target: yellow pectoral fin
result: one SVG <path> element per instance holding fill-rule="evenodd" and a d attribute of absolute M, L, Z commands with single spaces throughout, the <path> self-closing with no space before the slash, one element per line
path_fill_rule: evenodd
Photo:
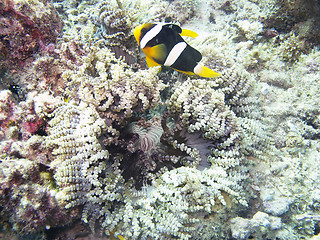
<path fill-rule="evenodd" d="M 179 34 L 182 36 L 186 36 L 194 38 L 198 37 L 199 35 L 195 32 L 191 30 L 186 29 L 182 29 L 182 32 Z"/>
<path fill-rule="evenodd" d="M 162 66 L 156 62 L 152 59 L 146 56 L 146 61 L 149 68 L 153 67 Z M 161 67 L 159 67 L 158 73 L 160 73 L 161 69 Z"/>
<path fill-rule="evenodd" d="M 160 63 L 164 62 L 167 56 L 167 49 L 165 45 L 166 44 L 161 44 L 151 47 L 145 47 L 143 50 L 147 57 L 154 59 L 156 62 Z"/>
<path fill-rule="evenodd" d="M 151 58 L 147 56 L 146 57 L 146 61 L 149 68 L 151 67 L 160 66 L 162 66 L 156 62 Z"/>
<path fill-rule="evenodd" d="M 221 74 L 214 71 L 207 67 L 201 65 L 197 65 L 194 69 L 194 73 L 202 77 L 209 78 L 213 78 L 221 76 Z"/>

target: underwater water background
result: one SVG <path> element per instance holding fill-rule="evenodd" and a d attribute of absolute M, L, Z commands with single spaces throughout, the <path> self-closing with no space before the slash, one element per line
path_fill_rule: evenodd
<path fill-rule="evenodd" d="M 231 0 L 152 0 L 148 1 L 128 0 L 1 0 L 0 6 L 0 239 L 231 239 L 320 239 L 320 141 L 319 85 L 320 81 L 320 2 L 316 0 Z M 133 32 L 145 23 L 168 23 L 173 32 L 180 28 L 192 30 L 173 33 L 182 36 L 183 40 L 202 55 L 201 64 L 222 75 L 215 78 L 206 78 L 179 72 L 169 67 L 147 67 L 145 56 Z M 165 50 L 174 41 L 165 35 L 148 53 L 155 59 L 169 55 Z M 182 65 L 191 52 L 176 57 Z"/>

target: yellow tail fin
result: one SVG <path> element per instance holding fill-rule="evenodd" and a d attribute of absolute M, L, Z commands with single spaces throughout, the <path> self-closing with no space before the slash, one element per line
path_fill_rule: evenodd
<path fill-rule="evenodd" d="M 191 30 L 186 29 L 182 29 L 182 32 L 179 34 L 182 36 L 186 36 L 194 38 L 198 37 L 199 35 L 195 32 Z"/>
<path fill-rule="evenodd" d="M 221 74 L 214 71 L 209 68 L 198 64 L 194 69 L 194 73 L 202 77 L 209 78 L 213 78 L 221 76 Z"/>

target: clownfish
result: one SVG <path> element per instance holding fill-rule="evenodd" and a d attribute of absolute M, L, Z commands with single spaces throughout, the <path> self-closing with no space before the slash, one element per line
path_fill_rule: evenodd
<path fill-rule="evenodd" d="M 145 54 L 148 67 L 159 66 L 166 66 L 178 71 L 191 75 L 198 75 L 202 77 L 211 78 L 220 76 L 221 74 L 215 72 L 209 68 L 199 64 L 202 57 L 201 53 L 187 44 L 181 36 L 187 36 L 195 38 L 198 34 L 190 30 L 182 29 L 177 25 L 173 24 L 157 23 L 159 24 L 151 23 L 146 23 L 139 26 L 134 29 L 134 35 L 140 47 Z"/>

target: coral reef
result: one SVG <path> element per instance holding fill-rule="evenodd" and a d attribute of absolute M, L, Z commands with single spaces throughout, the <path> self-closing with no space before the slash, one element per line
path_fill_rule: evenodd
<path fill-rule="evenodd" d="M 110 131 L 104 121 L 99 117 L 98 113 L 84 104 L 77 106 L 68 103 L 56 109 L 53 114 L 54 118 L 49 122 L 50 128 L 47 143 L 54 148 L 53 153 L 57 158 L 50 164 L 55 170 L 54 176 L 61 191 L 57 194 L 58 199 L 68 201 L 67 208 L 73 208 L 78 205 L 84 204 L 84 210 L 82 216 L 83 221 L 88 222 L 92 229 L 96 229 L 96 223 L 100 222 L 99 228 L 107 234 L 112 230 L 128 238 L 134 239 L 150 237 L 163 239 L 167 236 L 174 236 L 184 239 L 190 239 L 193 229 L 199 228 L 198 224 L 202 223 L 202 217 L 216 211 L 226 208 L 231 212 L 230 207 L 238 201 L 242 204 L 246 204 L 240 184 L 245 179 L 247 175 L 225 169 L 217 163 L 215 167 L 208 168 L 202 171 L 191 168 L 181 167 L 171 171 L 167 171 L 157 178 L 153 178 L 154 183 L 149 187 L 144 187 L 142 191 L 136 191 L 130 182 L 125 183 L 125 177 L 126 171 L 121 170 L 122 159 L 121 152 L 114 152 L 113 148 L 103 150 L 100 139 L 104 137 Z M 169 219 L 176 224 L 163 225 Z M 146 151 L 147 146 L 140 146 L 140 151 Z M 204 211 L 204 215 L 197 215 L 199 210 Z M 133 201 L 132 196 L 137 196 L 137 200 Z M 223 228 L 223 221 L 219 223 Z"/>
<path fill-rule="evenodd" d="M 144 112 L 148 109 L 155 107 L 160 101 L 160 92 L 165 86 L 162 82 L 156 75 L 158 71 L 156 68 L 135 71 L 121 59 L 116 58 L 112 52 L 107 48 L 99 48 L 93 46 L 88 54 L 81 59 L 81 66 L 74 66 L 74 69 L 66 71 L 62 74 L 62 78 L 68 81 L 68 86 L 65 92 L 76 100 L 81 100 L 91 105 L 97 109 L 100 115 L 107 119 L 110 119 L 110 125 L 115 120 L 119 126 L 125 119 L 132 117 L 134 113 Z"/>
<path fill-rule="evenodd" d="M 250 220 L 239 217 L 234 218 L 231 220 L 231 224 L 232 236 L 236 239 L 246 239 L 251 238 L 262 239 L 267 237 L 270 238 L 273 232 L 276 230 L 281 228 L 281 218 L 277 217 L 271 216 L 263 212 L 257 212 Z"/>
<path fill-rule="evenodd" d="M 102 36 L 104 40 L 105 38 L 104 44 L 109 47 L 114 52 L 116 57 L 124 57 L 125 61 L 130 64 L 136 63 L 135 55 L 133 51 L 138 52 L 133 40 L 133 29 L 134 21 L 138 12 L 134 10 L 138 6 L 122 6 L 121 2 L 117 0 L 117 7 L 109 3 L 108 4 L 104 3 L 99 7 L 99 16 L 100 28 L 97 34 Z"/>
<path fill-rule="evenodd" d="M 238 156 L 239 152 L 239 142 L 241 135 L 236 122 L 236 116 L 225 104 L 224 99 L 224 95 L 219 92 L 214 90 L 215 83 L 213 81 L 213 86 L 208 82 L 204 80 L 187 80 L 173 93 L 168 103 L 169 114 L 175 121 L 176 126 L 173 131 L 167 130 L 165 136 L 167 142 L 177 148 L 188 153 L 194 158 L 200 161 L 199 157 L 202 156 L 203 163 L 199 163 L 206 165 L 206 154 L 213 155 L 213 159 L 208 159 L 213 165 L 218 158 L 219 160 L 217 164 L 221 166 L 227 167 L 239 165 L 241 157 Z M 194 139 L 198 133 L 200 138 L 209 140 L 207 144 L 203 143 L 196 147 L 203 149 L 204 153 L 197 153 L 192 148 L 188 149 L 188 137 L 191 144 L 195 143 Z M 187 144 L 177 142 L 177 138 L 186 138 Z M 207 146 L 209 149 L 205 149 Z"/>
<path fill-rule="evenodd" d="M 1 51 L 0 90 L 0 187 L 1 225 L 6 237 L 16 234 L 21 238 L 76 238 L 82 230 L 89 240 L 100 237 L 134 239 L 297 239 L 316 237 L 320 232 L 319 203 L 319 101 L 318 85 L 320 77 L 317 21 L 319 9 L 318 1 L 288 1 L 282 0 L 244 1 L 163 1 L 155 0 L 143 3 L 131 0 L 115 0 L 110 2 L 61 0 L 51 3 L 44 1 L 7 0 L 0 3 L 0 45 Z M 201 79 L 168 70 L 155 68 L 146 69 L 144 61 L 132 36 L 132 28 L 147 21 L 166 21 L 175 22 L 199 33 L 199 37 L 187 41 L 201 52 L 203 64 L 221 73 L 221 77 L 214 79 Z"/>
<path fill-rule="evenodd" d="M 1 210 L 2 221 L 8 221 L 13 229 L 23 235 L 29 234 L 33 232 L 40 231 L 64 224 L 70 223 L 73 220 L 79 218 L 79 209 L 74 209 L 70 211 L 66 211 L 65 204 L 59 203 L 56 197 L 56 193 L 54 189 L 50 189 L 46 182 L 45 175 L 50 174 L 47 169 L 47 166 L 42 165 L 24 158 L 14 158 L 6 157 L 5 159 L 1 158 L 1 182 L 0 186 L 1 198 L 0 202 L 5 208 Z M 15 212 L 15 214 L 10 213 Z"/>
<path fill-rule="evenodd" d="M 304 25 L 305 28 L 308 28 L 308 21 L 312 21 L 315 25 L 314 31 L 312 33 L 308 33 L 309 37 L 315 34 L 319 34 L 319 30 L 315 30 L 319 26 L 317 22 L 319 10 L 319 2 L 315 0 L 306 1 L 296 0 L 292 1 L 284 0 L 275 0 L 271 1 L 262 1 L 258 4 L 266 11 L 266 18 L 261 21 L 268 27 L 274 27 L 279 32 L 289 32 L 298 25 Z"/>
<path fill-rule="evenodd" d="M 49 164 L 52 156 L 50 150 L 45 147 L 44 140 L 46 135 L 45 128 L 46 122 L 45 118 L 52 110 L 56 105 L 60 104 L 61 99 L 56 99 L 46 93 L 36 95 L 36 93 L 29 93 L 26 101 L 16 104 L 10 91 L 6 90 L 0 92 L 1 104 L 0 108 L 1 114 L 1 142 L 0 147 L 1 155 L 0 162 L 1 170 L 0 175 L 1 209 L 2 221 L 5 222 L 21 235 L 44 230 L 62 224 L 70 223 L 73 219 L 79 218 L 79 209 L 74 209 L 66 212 L 65 203 L 58 201 L 56 197 L 55 184 Z"/>
<path fill-rule="evenodd" d="M 37 138 L 43 138 L 46 134 L 45 130 L 46 124 L 46 114 L 52 111 L 52 108 L 62 100 L 60 98 L 56 99 L 46 93 L 37 95 L 35 92 L 29 93 L 26 101 L 20 102 L 18 106 L 14 101 L 12 92 L 6 90 L 0 91 L 1 103 L 0 109 L 1 113 L 0 125 L 1 127 L 1 147 L 6 154 L 18 157 L 21 156 L 33 160 L 37 159 L 46 165 L 46 160 L 42 160 L 40 152 L 36 152 L 38 143 L 40 140 Z M 24 149 L 20 144 L 20 142 L 26 143 L 30 140 L 29 147 Z M 33 143 L 37 147 L 32 148 Z"/>
<path fill-rule="evenodd" d="M 197 5 L 198 1 L 192 1 L 188 0 L 186 1 L 174 0 L 172 1 L 163 1 L 157 6 L 151 6 L 150 11 L 150 15 L 152 19 L 152 21 L 167 22 L 175 22 L 182 25 L 183 24 L 187 23 L 192 17 L 196 16 L 197 10 Z"/>
<path fill-rule="evenodd" d="M 161 122 L 157 115 L 147 121 L 145 113 L 160 103 L 160 91 L 165 87 L 156 75 L 157 69 L 141 70 L 134 72 L 122 61 L 118 59 L 107 49 L 92 49 L 91 53 L 83 58 L 83 64 L 75 71 L 70 70 L 64 73 L 63 77 L 69 80 L 69 93 L 79 105 L 68 103 L 56 109 L 49 124 L 47 143 L 56 159 L 50 164 L 54 169 L 57 184 L 61 190 L 59 194 L 60 199 L 67 202 L 67 208 L 73 208 L 84 204 L 82 219 L 94 229 L 99 228 L 102 232 L 115 231 L 127 237 L 135 239 L 141 236 L 163 238 L 168 235 L 184 238 L 192 237 L 190 230 L 185 230 L 185 226 L 190 224 L 187 215 L 174 218 L 180 227 L 164 230 L 161 225 L 166 215 L 173 216 L 182 210 L 167 208 L 159 217 L 156 224 L 160 229 L 151 229 L 143 219 L 154 219 L 154 210 L 150 211 L 138 205 L 140 201 L 132 202 L 131 196 L 137 195 L 141 201 L 151 201 L 144 191 L 158 192 L 158 187 L 154 186 L 154 182 L 171 169 L 178 169 L 179 174 L 190 170 L 182 166 L 198 166 L 204 172 L 197 170 L 194 175 L 204 174 L 203 178 L 209 174 L 213 178 L 214 173 L 219 170 L 228 181 L 220 185 L 221 179 L 203 185 L 202 189 L 212 188 L 223 206 L 227 206 L 227 202 L 247 204 L 244 195 L 245 189 L 241 182 L 245 182 L 246 176 L 243 157 L 240 152 L 240 131 L 237 126 L 236 117 L 224 102 L 224 94 L 213 89 L 206 80 L 188 80 L 181 87 L 176 89 L 168 103 L 169 114 L 165 114 Z M 124 212 L 128 214 L 128 209 L 132 209 L 127 221 L 122 220 Z M 205 195 L 206 190 L 199 195 L 209 199 L 202 201 L 207 203 L 212 196 Z M 193 211 L 186 207 L 183 211 L 193 216 Z M 208 213 L 215 203 L 211 202 L 206 208 Z M 130 226 L 135 226 L 130 233 L 123 231 Z M 195 111 L 188 120 L 188 111 Z M 194 206 L 189 202 L 181 205 Z M 176 123 L 168 121 L 171 117 Z M 164 184 L 163 188 L 172 188 Z M 101 222 L 100 226 L 96 227 L 97 222 Z M 206 125 L 207 122 L 218 123 Z M 171 200 L 178 202 L 180 198 Z M 152 184 L 148 188 L 145 184 Z M 159 208 L 152 204 L 152 208 Z M 185 94 L 181 93 L 185 88 Z"/>
<path fill-rule="evenodd" d="M 308 50 L 308 46 L 306 46 L 307 44 L 305 41 L 301 40 L 293 33 L 294 34 L 289 35 L 289 37 L 285 40 L 281 42 L 279 49 L 280 53 L 278 54 L 282 57 L 284 61 L 292 62 L 296 62 L 302 54 L 306 54 Z"/>
<path fill-rule="evenodd" d="M 7 68 L 11 69 L 14 67 L 21 66 L 24 62 L 33 57 L 35 53 L 39 52 L 40 50 L 45 51 L 51 44 L 55 43 L 62 29 L 62 22 L 58 16 L 52 4 L 46 1 L 34 1 L 31 3 L 27 1 L 23 1 L 5 0 L 0 3 L 0 33 L 1 39 L 0 44 L 1 56 L 0 60 L 1 68 Z"/>

